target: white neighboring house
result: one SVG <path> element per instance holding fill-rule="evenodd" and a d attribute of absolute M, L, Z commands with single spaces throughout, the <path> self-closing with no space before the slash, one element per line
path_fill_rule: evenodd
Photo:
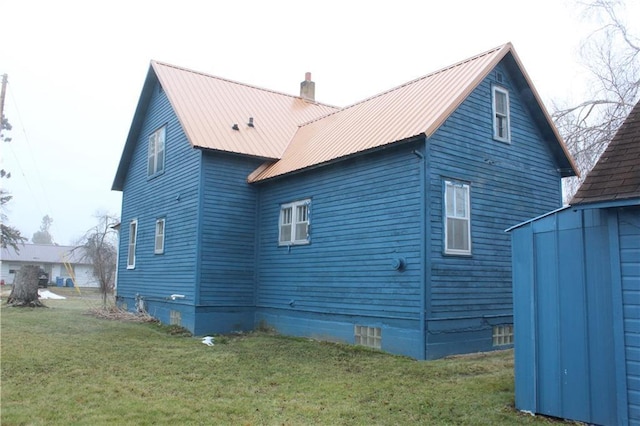
<path fill-rule="evenodd" d="M 71 246 L 34 244 L 19 245 L 19 253 L 10 247 L 1 249 L 0 256 L 0 279 L 6 284 L 13 284 L 16 273 L 23 265 L 36 265 L 44 269 L 49 275 L 50 286 L 55 286 L 62 279 L 65 286 L 70 275 L 64 264 L 65 260 L 69 263 L 74 273 L 77 287 L 99 287 L 99 283 L 92 273 L 92 266 L 88 260 L 82 259 L 82 250 Z"/>

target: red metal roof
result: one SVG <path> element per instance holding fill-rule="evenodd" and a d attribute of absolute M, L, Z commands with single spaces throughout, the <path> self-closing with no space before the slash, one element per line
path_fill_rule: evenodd
<path fill-rule="evenodd" d="M 191 144 L 195 147 L 217 150 L 271 159 L 280 158 L 300 124 L 335 111 L 335 107 L 304 100 L 300 97 L 288 95 L 220 78 L 152 60 L 151 64 Z M 253 118 L 253 127 L 248 125 L 250 118 Z M 233 129 L 234 124 L 238 125 L 238 130 Z"/>
<path fill-rule="evenodd" d="M 301 126 L 293 138 L 279 161 L 264 165 L 249 176 L 249 182 L 256 182 L 328 162 L 419 135 L 431 136 L 508 52 L 512 53 L 542 110 L 543 114 L 572 165 L 573 171 L 577 170 L 549 116 L 510 43 L 503 45 L 385 92 Z"/>

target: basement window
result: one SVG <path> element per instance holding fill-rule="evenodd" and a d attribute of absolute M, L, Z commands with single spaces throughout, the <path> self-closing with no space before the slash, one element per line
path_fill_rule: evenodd
<path fill-rule="evenodd" d="M 513 336 L 514 338 L 513 329 L 513 325 L 509 324 L 510 325 L 501 325 L 493 327 L 493 346 L 500 346 L 509 345 L 513 344 Z"/>
<path fill-rule="evenodd" d="M 170 310 L 170 325 L 182 326 L 181 325 L 181 312 L 176 310 Z"/>
<path fill-rule="evenodd" d="M 372 348 L 377 349 L 381 349 L 381 327 L 372 327 L 359 325 L 355 325 L 354 328 L 355 344 Z"/>

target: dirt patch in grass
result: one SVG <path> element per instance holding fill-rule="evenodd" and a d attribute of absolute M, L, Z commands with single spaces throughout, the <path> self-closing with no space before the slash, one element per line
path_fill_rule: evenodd
<path fill-rule="evenodd" d="M 112 320 L 147 323 L 156 323 L 159 321 L 145 312 L 132 312 L 121 309 L 116 306 L 101 306 L 90 308 L 86 313 L 97 318 Z"/>

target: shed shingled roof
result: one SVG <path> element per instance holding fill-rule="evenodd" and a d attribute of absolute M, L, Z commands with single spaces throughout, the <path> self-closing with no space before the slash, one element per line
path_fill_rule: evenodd
<path fill-rule="evenodd" d="M 588 174 L 571 201 L 571 205 L 583 204 L 595 202 L 625 200 L 635 198 L 640 199 L 640 102 L 638 102 L 627 117 L 592 170 Z"/>
<path fill-rule="evenodd" d="M 553 139 L 557 149 L 567 160 L 563 176 L 575 175 L 577 169 L 513 48 L 511 42 L 417 79 L 301 126 L 279 161 L 264 165 L 249 176 L 249 182 L 256 182 L 322 164 L 421 135 L 432 136 L 435 132 L 499 62 L 510 53 L 525 79 L 525 84 L 540 108 L 539 115 L 549 129 L 549 140 Z"/>

